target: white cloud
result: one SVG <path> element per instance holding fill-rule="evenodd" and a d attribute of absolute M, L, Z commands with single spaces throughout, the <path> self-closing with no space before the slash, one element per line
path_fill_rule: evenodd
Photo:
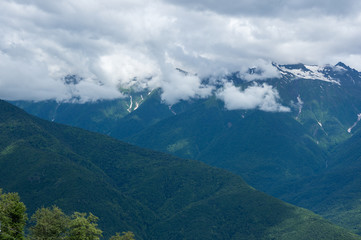
<path fill-rule="evenodd" d="M 0 4 L 0 93 L 0 98 L 11 99 L 45 99 L 52 98 L 63 100 L 71 98 L 71 93 L 76 94 L 83 101 L 122 96 L 115 90 L 120 87 L 162 88 L 164 101 L 171 104 L 178 100 L 208 96 L 212 91 L 212 87 L 202 85 L 200 79 L 212 75 L 220 76 L 235 71 L 245 72 L 250 67 L 257 66 L 263 69 L 262 74 L 241 76 L 248 80 L 272 77 L 277 75 L 270 62 L 284 63 L 333 64 L 342 61 L 354 68 L 361 69 L 361 33 L 358 28 L 361 24 L 360 2 L 355 0 L 338 1 L 302 1 L 298 0 L 244 1 L 224 1 L 220 2 L 207 0 L 189 1 L 157 0 L 153 1 L 135 0 L 103 0 L 55 1 L 27 0 L 2 0 Z M 60 79 L 69 74 L 78 74 L 87 80 L 69 89 Z M 183 75 L 175 71 L 176 66 L 197 75 Z"/>
<path fill-rule="evenodd" d="M 176 70 L 170 65 L 167 69 L 163 69 L 163 74 L 162 78 L 164 79 L 161 86 L 163 92 L 161 96 L 162 100 L 164 100 L 167 104 L 172 105 L 176 103 L 180 100 L 188 100 L 192 98 L 203 98 L 207 97 L 211 95 L 214 88 L 211 86 L 204 85 L 201 83 L 201 79 L 197 76 L 189 74 L 185 74 L 180 72 Z"/>
<path fill-rule="evenodd" d="M 265 60 L 259 60 L 255 62 L 253 67 L 249 68 L 244 68 L 240 71 L 239 76 L 241 78 L 248 81 L 261 80 L 267 79 L 280 77 L 281 76 L 279 72 L 276 67 L 273 66 L 272 63 L 264 61 Z M 251 69 L 254 72 L 250 72 Z"/>
<path fill-rule="evenodd" d="M 109 55 L 105 55 L 100 57 L 98 63 L 98 75 L 102 77 L 102 79 L 108 80 L 112 84 L 115 86 L 119 85 L 124 88 L 137 87 L 148 88 L 147 79 L 160 74 L 158 67 L 155 61 L 151 59 L 147 56 L 143 54 L 136 51 L 131 52 L 126 48 L 122 50 L 116 50 Z"/>
<path fill-rule="evenodd" d="M 259 109 L 264 111 L 273 112 L 287 112 L 291 110 L 287 107 L 285 107 L 278 103 L 279 97 L 278 91 L 271 86 L 267 84 L 258 85 L 256 84 L 247 88 L 242 91 L 239 87 L 235 87 L 232 83 L 225 83 L 224 88 L 217 93 L 217 97 L 225 102 L 225 107 L 229 110 L 235 110 L 240 109 L 244 110 L 251 109 Z"/>
<path fill-rule="evenodd" d="M 42 100 L 54 98 L 64 98 L 65 86 L 60 82 L 48 77 L 47 66 L 40 62 L 32 61 L 28 62 L 27 59 L 14 59 L 7 55 L 0 53 L 0 74 L 1 79 L 0 84 L 0 96 L 5 99 L 12 100 L 17 100 L 21 95 L 24 100 Z"/>
<path fill-rule="evenodd" d="M 101 96 L 101 99 L 108 99 L 121 98 L 124 96 L 118 90 L 118 89 L 111 86 L 97 84 L 92 81 L 83 81 L 78 84 L 74 86 L 74 93 L 73 91 L 75 97 L 79 97 L 81 102 L 95 101 L 99 99 L 99 96 Z"/>

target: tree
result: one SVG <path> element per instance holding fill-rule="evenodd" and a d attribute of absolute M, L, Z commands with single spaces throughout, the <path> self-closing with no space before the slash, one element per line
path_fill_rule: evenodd
<path fill-rule="evenodd" d="M 29 229 L 30 233 L 30 239 L 42 240 L 46 240 L 48 239 L 52 240 L 61 239 L 65 239 L 68 229 L 70 222 L 70 218 L 62 212 L 63 211 L 59 208 L 55 206 L 51 208 L 43 208 L 39 209 L 33 214 L 30 221 L 36 224 Z"/>
<path fill-rule="evenodd" d="M 68 239 L 71 240 L 99 240 L 102 235 L 102 231 L 98 228 L 98 223 L 97 225 L 98 218 L 91 213 L 90 213 L 86 217 L 86 213 L 82 213 L 76 212 L 71 216 L 69 235 Z"/>
<path fill-rule="evenodd" d="M 29 229 L 30 234 L 28 239 L 33 240 L 99 240 L 102 236 L 102 232 L 98 227 L 98 217 L 97 217 L 91 213 L 90 214 L 75 212 L 70 217 L 63 213 L 61 209 L 56 206 L 52 206 L 51 208 L 40 208 L 32 215 L 31 220 L 32 225 Z M 26 209 L 25 205 L 20 200 L 18 193 L 2 193 L 2 189 L 0 189 L 0 240 L 6 240 L 10 239 L 25 240 L 24 229 L 27 220 Z M 110 240 L 135 240 L 133 232 L 123 232 L 123 236 L 118 233 L 110 238 Z"/>
<path fill-rule="evenodd" d="M 135 236 L 134 236 L 133 232 L 127 231 L 129 232 L 123 232 L 123 235 L 120 235 L 120 233 L 116 233 L 116 235 L 111 237 L 109 240 L 135 240 Z"/>
<path fill-rule="evenodd" d="M 20 200 L 20 196 L 16 193 L 11 193 L 3 194 L 0 188 L 0 239 L 24 239 L 24 228 L 27 220 L 26 209 L 25 205 Z"/>

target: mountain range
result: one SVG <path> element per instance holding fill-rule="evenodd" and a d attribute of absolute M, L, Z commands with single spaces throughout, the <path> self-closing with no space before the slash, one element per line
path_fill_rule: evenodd
<path fill-rule="evenodd" d="M 0 101 L 0 186 L 6 190 L 18 192 L 31 214 L 38 207 L 56 204 L 67 212 L 76 211 L 89 211 L 100 217 L 101 228 L 105 230 L 104 236 L 108 236 L 116 231 L 133 231 L 138 239 L 315 239 L 360 239 L 360 237 L 334 225 L 309 211 L 286 203 L 256 190 L 245 183 L 242 178 L 227 171 L 208 166 L 198 161 L 181 159 L 165 154 L 140 148 L 114 139 L 107 136 L 89 132 L 81 129 L 53 123 L 31 116 L 4 101 Z"/>
<path fill-rule="evenodd" d="M 246 78 L 244 73 L 236 72 L 218 80 L 229 82 L 243 92 L 251 86 L 266 84 L 277 90 L 279 101 L 285 111 L 264 111 L 260 109 L 228 109 L 226 103 L 215 95 L 205 98 L 179 102 L 170 106 L 163 102 L 161 89 L 137 91 L 131 89 L 123 90 L 127 98 L 86 103 L 46 101 L 39 102 L 17 101 L 12 103 L 35 115 L 48 120 L 79 127 L 109 135 L 135 145 L 171 154 L 183 158 L 199 160 L 213 166 L 222 168 L 241 176 L 250 185 L 264 192 L 292 203 L 312 210 L 340 225 L 348 228 L 357 233 L 361 233 L 361 227 L 358 222 L 361 207 L 358 180 L 360 135 L 361 103 L 361 73 L 342 63 L 334 65 L 314 66 L 299 64 L 285 65 L 273 64 L 278 76 L 265 79 L 261 68 L 251 68 Z M 220 91 L 225 85 L 218 85 Z M 210 78 L 203 81 L 215 81 Z"/>

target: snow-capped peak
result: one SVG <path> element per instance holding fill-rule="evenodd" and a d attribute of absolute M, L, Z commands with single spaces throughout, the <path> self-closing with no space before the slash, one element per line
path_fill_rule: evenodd
<path fill-rule="evenodd" d="M 338 80 L 334 79 L 326 73 L 329 71 L 329 67 L 323 67 L 315 65 L 308 65 L 298 64 L 296 65 L 276 65 L 277 68 L 283 76 L 287 76 L 292 78 L 307 79 L 324 81 L 340 85 L 340 83 Z"/>

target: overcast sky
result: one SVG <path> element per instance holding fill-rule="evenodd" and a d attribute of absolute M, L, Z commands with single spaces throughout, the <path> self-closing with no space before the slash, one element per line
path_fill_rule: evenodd
<path fill-rule="evenodd" d="M 203 86 L 200 77 L 211 75 L 219 75 L 260 65 L 268 69 L 271 62 L 281 63 L 334 64 L 340 61 L 361 71 L 361 1 L 357 0 L 240 0 L 219 1 L 211 0 L 155 0 L 151 1 L 139 0 L 61 0 L 54 1 L 35 0 L 0 0 L 0 98 L 11 100 L 19 99 L 34 100 L 52 99 L 65 100 L 76 94 L 84 101 L 106 98 L 122 97 L 117 87 L 162 88 L 164 101 L 171 105 L 182 99 L 197 97 L 206 97 L 214 92 L 213 86 Z M 75 74 L 84 78 L 78 85 L 65 85 L 62 79 L 69 74 Z M 247 92 L 252 94 L 255 87 L 274 97 L 272 101 L 277 102 L 277 92 L 268 86 L 255 86 Z M 242 90 L 226 84 L 223 92 L 216 94 L 226 100 L 225 93 L 229 90 L 247 94 Z M 184 76 L 173 69 L 182 68 L 199 76 Z M 284 109 L 279 106 L 272 106 L 276 109 Z"/>

